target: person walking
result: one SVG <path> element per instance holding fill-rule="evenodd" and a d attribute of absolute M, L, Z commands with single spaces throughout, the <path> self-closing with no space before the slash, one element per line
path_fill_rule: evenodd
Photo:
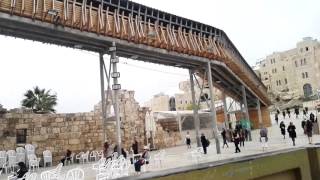
<path fill-rule="evenodd" d="M 285 130 L 285 125 L 283 121 L 281 121 L 280 126 L 281 133 L 283 136 L 285 140 L 286 128 Z"/>
<path fill-rule="evenodd" d="M 296 128 L 294 124 L 293 126 L 293 124 L 291 121 L 287 129 L 287 130 L 289 134 L 289 136 L 292 140 L 293 142 L 293 146 L 295 146 L 296 130 L 295 132 Z"/>
<path fill-rule="evenodd" d="M 307 120 L 306 125 L 306 133 L 308 137 L 309 144 L 312 144 L 312 137 L 313 123 L 309 120 Z"/>
<path fill-rule="evenodd" d="M 289 119 L 291 116 L 291 112 L 289 108 L 287 108 L 287 112 Z"/>
<path fill-rule="evenodd" d="M 279 121 L 278 114 L 276 112 L 275 116 L 275 120 L 278 126 L 278 119 Z"/>
<path fill-rule="evenodd" d="M 243 129 L 241 129 L 239 133 L 237 134 L 239 134 L 240 146 L 240 147 L 243 146 L 244 148 L 245 136 L 245 130 Z"/>
<path fill-rule="evenodd" d="M 311 111 L 309 118 L 312 123 L 316 122 L 315 121 L 315 116 Z"/>
<path fill-rule="evenodd" d="M 229 147 L 227 142 L 226 131 L 223 127 L 222 133 L 221 131 L 221 135 L 223 139 L 223 149 L 226 144 L 227 148 Z"/>
<path fill-rule="evenodd" d="M 187 148 L 187 149 L 191 149 L 191 137 L 190 139 L 189 131 L 187 131 L 186 138 L 185 137 Z"/>
<path fill-rule="evenodd" d="M 262 124 L 260 131 L 260 141 L 261 143 L 263 138 L 264 138 L 266 143 L 268 140 L 268 132 L 267 128 L 265 128 Z"/>
<path fill-rule="evenodd" d="M 202 132 L 201 137 L 201 142 L 203 149 L 204 154 L 207 154 L 207 148 L 209 145 L 209 143 L 204 134 Z"/>
<path fill-rule="evenodd" d="M 235 148 L 235 153 L 237 153 L 241 152 L 239 146 L 240 139 L 239 135 L 236 131 L 233 133 Z"/>
<path fill-rule="evenodd" d="M 296 120 L 298 118 L 299 114 L 299 107 L 295 107 L 294 111 L 296 115 Z"/>
<path fill-rule="evenodd" d="M 283 119 L 285 119 L 286 114 L 285 110 L 282 111 Z"/>
<path fill-rule="evenodd" d="M 305 127 L 306 123 L 305 119 L 304 118 L 301 122 L 301 126 L 303 130 L 304 134 L 306 134 L 306 125 Z"/>

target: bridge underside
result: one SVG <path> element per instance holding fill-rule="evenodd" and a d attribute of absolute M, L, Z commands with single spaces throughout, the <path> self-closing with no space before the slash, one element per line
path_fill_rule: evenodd
<path fill-rule="evenodd" d="M 59 45 L 72 48 L 76 48 L 91 51 L 108 53 L 106 50 L 111 46 L 112 42 L 115 42 L 117 47 L 117 55 L 123 57 L 154 63 L 177 67 L 197 70 L 197 72 L 201 73 L 205 70 L 206 64 L 209 60 L 201 57 L 182 54 L 172 51 L 168 51 L 164 49 L 156 48 L 141 44 L 138 44 L 110 37 L 98 35 L 96 33 L 86 32 L 62 26 L 18 16 L 6 14 L 0 12 L 0 34 L 15 37 Z M 229 96 L 241 101 L 242 97 L 241 88 L 242 85 L 246 85 L 227 65 L 220 61 L 214 61 L 210 60 L 213 74 L 214 86 L 225 92 Z M 257 107 L 256 100 L 258 97 L 253 93 L 251 89 L 246 86 L 246 92 L 248 104 L 249 107 Z M 264 101 L 260 101 L 265 105 L 267 105 Z"/>

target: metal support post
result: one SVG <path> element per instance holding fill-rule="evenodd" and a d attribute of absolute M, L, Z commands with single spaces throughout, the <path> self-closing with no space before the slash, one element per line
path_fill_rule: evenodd
<path fill-rule="evenodd" d="M 263 124 L 262 119 L 261 109 L 260 105 L 260 101 L 261 100 L 257 99 L 257 107 L 258 115 L 259 125 L 261 126 Z"/>
<path fill-rule="evenodd" d="M 250 123 L 250 128 L 249 126 L 247 130 L 249 131 L 248 133 L 249 137 L 249 141 L 252 141 L 251 132 L 251 124 L 249 115 L 247 102 L 246 93 L 245 86 L 242 86 L 242 90 L 243 102 L 245 112 L 245 116 L 246 120 L 248 120 Z"/>
<path fill-rule="evenodd" d="M 200 130 L 200 122 L 198 112 L 198 107 L 196 105 L 194 85 L 193 74 L 194 73 L 193 70 L 189 69 L 190 83 L 191 88 L 192 102 L 193 109 L 194 121 L 195 130 L 196 134 L 197 146 L 200 147 L 201 147 L 199 132 Z"/>
<path fill-rule="evenodd" d="M 114 92 L 114 108 L 116 119 L 116 124 L 117 142 L 117 151 L 120 156 L 121 154 L 121 136 L 120 123 L 119 107 L 119 103 L 118 99 L 119 91 L 121 88 L 119 83 L 118 85 L 118 79 L 120 76 L 120 75 L 117 71 L 117 64 L 119 61 L 118 57 L 116 55 L 116 45 L 114 41 L 112 44 L 112 47 L 109 48 L 109 50 L 111 54 L 111 60 L 113 72 L 112 71 L 113 84 L 112 88 Z"/>
<path fill-rule="evenodd" d="M 224 109 L 224 116 L 225 128 L 228 129 L 229 129 L 229 122 L 227 110 L 226 96 L 224 92 L 222 92 L 222 97 Z"/>
<path fill-rule="evenodd" d="M 103 53 L 99 53 L 100 69 L 100 76 L 101 92 L 101 105 L 103 128 L 103 143 L 106 142 L 107 137 L 106 136 L 106 114 L 105 101 L 106 103 L 105 96 L 104 79 L 104 64 Z"/>
<path fill-rule="evenodd" d="M 212 119 L 213 133 L 215 139 L 217 155 L 221 153 L 219 140 L 218 135 L 217 123 L 216 120 L 217 120 L 216 115 L 215 103 L 214 96 L 213 87 L 212 78 L 211 65 L 209 61 L 207 64 L 208 77 L 208 81 L 210 96 L 211 103 L 210 104 L 211 115 Z"/>

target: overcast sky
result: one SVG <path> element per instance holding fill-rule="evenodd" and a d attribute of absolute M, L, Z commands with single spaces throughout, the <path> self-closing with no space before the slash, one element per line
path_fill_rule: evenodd
<path fill-rule="evenodd" d="M 320 0 L 314 0 L 219 0 L 134 0 L 134 1 L 168 12 L 205 23 L 224 30 L 251 66 L 258 60 L 275 51 L 280 51 L 294 48 L 296 43 L 304 37 L 309 36 L 315 38 L 320 38 Z M 8 37 L 0 36 L 0 103 L 9 109 L 19 107 L 25 91 L 37 85 L 43 88 L 50 89 L 58 94 L 58 112 L 80 112 L 91 111 L 100 98 L 99 62 L 96 54 L 89 52 L 77 50 Z M 178 91 L 178 82 L 188 78 L 187 70 L 139 62 L 126 59 L 121 59 L 119 70 L 121 74 L 120 82 L 123 89 L 136 90 L 136 98 L 141 104 L 149 99 L 155 94 L 162 92 L 172 95 Z"/>

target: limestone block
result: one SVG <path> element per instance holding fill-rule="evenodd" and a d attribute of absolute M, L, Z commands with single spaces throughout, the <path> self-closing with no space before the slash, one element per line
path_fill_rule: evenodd
<path fill-rule="evenodd" d="M 65 120 L 62 118 L 57 118 L 56 117 L 55 122 L 60 123 L 58 122 L 63 122 Z"/>
<path fill-rule="evenodd" d="M 72 145 L 76 145 L 80 144 L 80 140 L 78 139 L 69 139 L 69 144 Z"/>

